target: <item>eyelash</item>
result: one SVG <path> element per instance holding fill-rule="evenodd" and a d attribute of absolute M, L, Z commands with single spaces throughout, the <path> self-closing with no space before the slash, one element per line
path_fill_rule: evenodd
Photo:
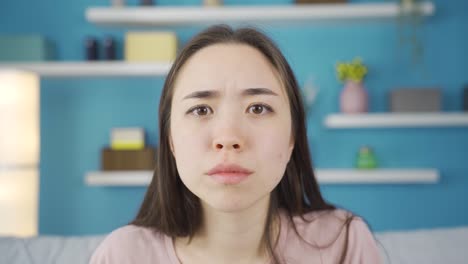
<path fill-rule="evenodd" d="M 272 113 L 274 112 L 272 108 L 268 105 L 261 103 L 256 103 L 249 106 L 249 110 L 252 106 L 261 106 L 269 112 Z M 193 114 L 194 111 L 201 108 L 205 107 L 209 108 L 209 106 L 205 105 L 198 105 L 189 109 L 186 113 L 187 114 Z M 194 115 L 196 116 L 203 117 L 203 115 Z M 265 115 L 263 114 L 255 114 L 258 115 Z"/>

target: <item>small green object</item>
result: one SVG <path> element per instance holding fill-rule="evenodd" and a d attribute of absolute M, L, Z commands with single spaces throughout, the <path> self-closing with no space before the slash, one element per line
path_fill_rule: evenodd
<path fill-rule="evenodd" d="M 357 160 L 356 167 L 359 169 L 372 169 L 377 168 L 377 160 L 375 155 L 370 147 L 364 146 L 359 151 L 357 156 Z"/>
<path fill-rule="evenodd" d="M 356 57 L 350 62 L 339 62 L 336 64 L 336 68 L 337 78 L 342 82 L 344 82 L 350 80 L 357 82 L 362 82 L 364 78 L 367 74 L 368 70 L 367 66 L 364 65 L 362 60 L 360 57 Z"/>

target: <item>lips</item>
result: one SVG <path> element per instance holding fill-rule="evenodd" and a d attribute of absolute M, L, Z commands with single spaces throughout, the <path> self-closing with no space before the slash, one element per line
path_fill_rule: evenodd
<path fill-rule="evenodd" d="M 217 174 L 221 174 L 226 176 L 233 175 L 249 175 L 253 172 L 239 165 L 231 163 L 221 163 L 214 167 L 209 171 L 208 170 L 207 175 L 211 176 Z"/>

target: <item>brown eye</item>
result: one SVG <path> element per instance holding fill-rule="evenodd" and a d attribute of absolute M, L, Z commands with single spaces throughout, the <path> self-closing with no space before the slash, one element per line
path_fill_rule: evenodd
<path fill-rule="evenodd" d="M 250 109 L 252 109 L 252 112 L 257 115 L 261 115 L 264 111 L 262 111 L 266 109 L 267 112 L 273 112 L 271 108 L 271 107 L 268 106 L 263 104 L 255 104 L 251 106 Z"/>
<path fill-rule="evenodd" d="M 209 110 L 210 109 L 206 106 L 197 106 L 195 107 L 190 109 L 187 113 L 191 113 L 196 115 L 197 116 L 203 116 L 208 114 Z"/>

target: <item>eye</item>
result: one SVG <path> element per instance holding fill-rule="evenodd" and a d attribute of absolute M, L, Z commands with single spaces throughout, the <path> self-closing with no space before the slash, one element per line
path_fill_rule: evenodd
<path fill-rule="evenodd" d="M 252 113 L 256 115 L 261 115 L 266 114 L 269 112 L 273 112 L 273 109 L 269 106 L 265 104 L 258 103 L 252 105 L 247 109 L 250 110 L 252 109 Z M 210 111 L 212 112 L 211 108 L 205 105 L 199 105 L 193 107 L 187 111 L 187 114 L 192 114 L 196 116 L 204 116 L 208 115 Z"/>
<path fill-rule="evenodd" d="M 269 106 L 265 104 L 261 104 L 257 103 L 258 104 L 254 104 L 249 107 L 249 111 L 251 109 L 253 109 L 253 113 L 257 115 L 263 115 L 261 114 L 265 111 L 262 111 L 266 109 L 267 112 L 273 112 L 272 108 Z"/>
<path fill-rule="evenodd" d="M 192 108 L 187 111 L 187 114 L 193 114 L 197 116 L 203 116 L 207 114 L 210 108 L 205 105 L 199 105 Z"/>

